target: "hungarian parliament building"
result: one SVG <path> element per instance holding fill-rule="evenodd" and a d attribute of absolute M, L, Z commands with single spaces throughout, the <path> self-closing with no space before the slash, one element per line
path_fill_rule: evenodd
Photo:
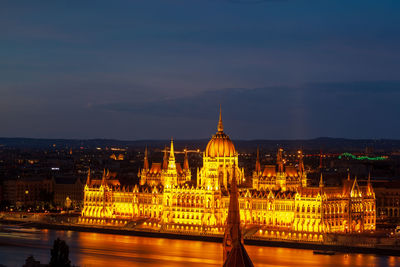
<path fill-rule="evenodd" d="M 357 233 L 376 230 L 376 210 L 375 195 L 369 179 L 366 186 L 360 186 L 356 178 L 344 177 L 342 186 L 334 187 L 325 187 L 322 175 L 318 186 L 312 187 L 308 186 L 307 177 L 303 162 L 302 151 L 297 151 L 298 163 L 295 167 L 286 165 L 282 149 L 278 149 L 276 165 L 261 166 L 258 151 L 252 178 L 252 187 L 242 187 L 244 179 L 244 170 L 238 167 L 238 154 L 232 141 L 224 132 L 222 120 L 220 112 L 217 131 L 208 143 L 203 154 L 203 167 L 197 171 L 197 183 L 193 183 L 186 151 L 183 164 L 176 163 L 173 140 L 168 153 L 165 149 L 163 162 L 149 164 L 146 148 L 143 167 L 139 172 L 140 184 L 133 187 L 121 186 L 119 181 L 109 172 L 104 171 L 102 179 L 93 179 L 89 171 L 84 191 L 84 205 L 79 223 L 141 227 L 153 230 L 192 233 L 202 233 L 219 234 L 223 233 L 228 214 L 230 185 L 233 175 L 238 184 L 240 216 L 242 225 L 250 234 L 272 237 L 320 240 L 325 233 Z"/>

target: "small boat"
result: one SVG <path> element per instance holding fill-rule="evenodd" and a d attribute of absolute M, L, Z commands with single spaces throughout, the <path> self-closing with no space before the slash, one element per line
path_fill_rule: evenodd
<path fill-rule="evenodd" d="M 321 250 L 315 250 L 314 249 L 313 254 L 324 255 L 335 255 L 336 253 L 335 251 Z"/>

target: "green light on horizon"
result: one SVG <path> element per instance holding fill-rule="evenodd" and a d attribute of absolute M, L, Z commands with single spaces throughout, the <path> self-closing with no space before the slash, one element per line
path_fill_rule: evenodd
<path fill-rule="evenodd" d="M 370 160 L 374 161 L 381 160 L 385 160 L 388 158 L 386 157 L 373 157 L 363 156 L 357 157 L 350 153 L 346 152 L 339 155 L 339 157 L 337 158 L 342 159 L 342 157 L 346 157 L 351 158 L 357 160 Z"/>

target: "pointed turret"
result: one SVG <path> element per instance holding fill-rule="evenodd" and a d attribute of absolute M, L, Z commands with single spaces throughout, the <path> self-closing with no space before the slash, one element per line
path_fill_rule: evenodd
<path fill-rule="evenodd" d="M 355 176 L 352 187 L 350 193 L 351 197 L 361 197 L 361 192 L 359 188 L 357 180 L 357 176 Z"/>
<path fill-rule="evenodd" d="M 167 149 L 165 145 L 164 149 L 164 153 L 163 162 L 162 169 L 166 170 L 167 168 L 168 170 L 168 164 Z"/>
<path fill-rule="evenodd" d="M 169 157 L 170 161 L 171 159 L 175 160 L 174 151 L 173 138 L 171 138 L 170 153 Z"/>
<path fill-rule="evenodd" d="M 350 181 L 350 171 L 348 171 L 347 181 Z"/>
<path fill-rule="evenodd" d="M 259 153 L 259 147 L 257 147 L 257 157 L 256 161 L 255 170 L 256 173 L 260 173 L 261 171 L 261 167 Z"/>
<path fill-rule="evenodd" d="M 243 240 L 240 228 L 240 214 L 238 196 L 238 191 L 237 187 L 235 170 L 237 170 L 234 163 L 233 168 L 232 182 L 230 188 L 230 198 L 228 214 L 224 236 L 223 245 L 223 258 L 224 262 L 223 266 L 238 266 L 253 266 L 252 262 L 245 249 L 243 244 Z"/>
<path fill-rule="evenodd" d="M 166 173 L 163 184 L 168 187 L 171 186 L 176 185 L 178 184 L 177 173 L 175 158 L 174 153 L 173 139 L 171 139 L 170 155 L 168 161 L 167 166 Z"/>
<path fill-rule="evenodd" d="M 147 171 L 149 169 L 148 156 L 148 152 L 147 145 L 145 149 L 144 163 L 143 170 Z"/>
<path fill-rule="evenodd" d="M 223 132 L 223 128 L 222 117 L 222 109 L 220 105 L 220 107 L 219 120 L 217 130 L 218 128 L 218 132 Z"/>
<path fill-rule="evenodd" d="M 187 150 L 186 147 L 184 151 L 185 153 L 183 168 L 185 170 L 189 170 L 189 164 L 188 159 Z"/>
<path fill-rule="evenodd" d="M 320 188 L 324 187 L 323 178 L 322 171 L 321 173 L 319 185 L 319 187 L 322 187 Z"/>
<path fill-rule="evenodd" d="M 86 185 L 90 186 L 91 180 L 91 170 L 89 166 L 87 177 L 86 184 Z"/>

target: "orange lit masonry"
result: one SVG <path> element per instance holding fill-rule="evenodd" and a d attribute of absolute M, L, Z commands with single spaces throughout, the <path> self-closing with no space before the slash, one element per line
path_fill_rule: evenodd
<path fill-rule="evenodd" d="M 114 174 L 105 171 L 101 180 L 91 179 L 89 171 L 84 193 L 84 206 L 79 223 L 126 226 L 133 225 L 138 228 L 189 233 L 223 233 L 228 214 L 229 200 L 228 185 L 231 181 L 234 171 L 238 183 L 244 182 L 244 170 L 238 167 L 238 155 L 232 142 L 223 131 L 221 113 L 217 132 L 209 142 L 203 155 L 203 167 L 197 171 L 197 186 L 186 183 L 192 179 L 186 152 L 183 167 L 175 161 L 174 149 L 172 139 L 169 155 L 165 152 L 163 162 L 149 164 L 146 150 L 143 169 L 139 170 L 140 184 L 133 187 L 122 187 Z M 239 189 L 239 203 L 241 224 L 253 235 L 273 238 L 303 240 L 322 240 L 326 233 L 356 233 L 375 230 L 376 220 L 375 195 L 369 179 L 367 186 L 359 186 L 357 180 L 348 177 L 340 187 L 325 187 L 322 174 L 318 188 L 308 186 L 306 172 L 304 168 L 302 151 L 298 151 L 299 166 L 286 166 L 282 155 L 283 149 L 278 149 L 277 165 L 261 166 L 258 152 L 253 175 L 253 183 L 251 188 Z"/>

